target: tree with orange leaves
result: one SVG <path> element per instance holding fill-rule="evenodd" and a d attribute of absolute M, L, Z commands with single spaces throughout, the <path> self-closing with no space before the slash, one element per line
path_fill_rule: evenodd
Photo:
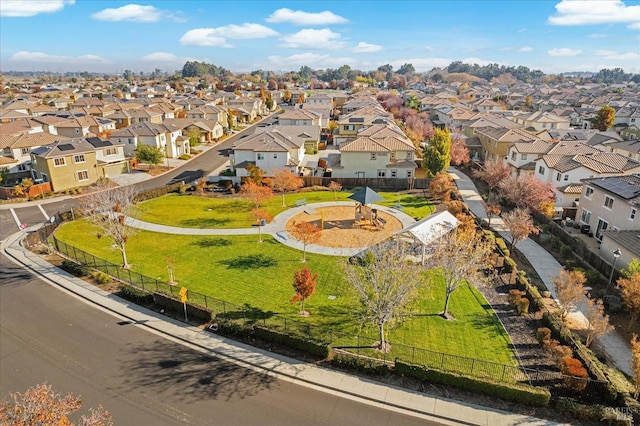
<path fill-rule="evenodd" d="M 30 388 L 24 393 L 17 392 L 9 394 L 9 399 L 0 402 L 0 424 L 18 426 L 40 425 L 45 426 L 71 426 L 75 425 L 67 418 L 71 414 L 77 412 L 81 409 L 82 403 L 81 399 L 70 394 L 62 395 L 54 391 L 51 385 L 39 384 L 34 387 Z M 90 416 L 80 416 L 78 425 L 105 426 L 113 426 L 112 415 L 101 406 L 95 409 L 90 409 Z"/>
<path fill-rule="evenodd" d="M 293 285 L 296 295 L 291 299 L 291 303 L 300 302 L 300 316 L 308 316 L 309 314 L 304 308 L 304 303 L 309 297 L 315 293 L 318 274 L 312 274 L 309 268 L 303 268 L 303 269 L 295 271 Z"/>
<path fill-rule="evenodd" d="M 298 189 L 304 186 L 304 182 L 303 179 L 292 172 L 288 170 L 283 169 L 279 169 L 274 171 L 273 176 L 271 179 L 274 190 L 282 193 L 282 206 L 285 207 L 285 193 L 288 191 L 293 191 Z"/>
<path fill-rule="evenodd" d="M 322 235 L 322 229 L 319 227 L 309 222 L 296 222 L 291 232 L 294 237 L 303 243 L 303 257 L 302 262 L 306 262 L 306 248 L 308 244 L 312 244 L 319 241 Z"/>

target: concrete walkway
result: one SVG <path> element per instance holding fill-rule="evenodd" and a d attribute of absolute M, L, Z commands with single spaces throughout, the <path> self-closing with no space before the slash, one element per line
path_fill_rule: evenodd
<path fill-rule="evenodd" d="M 128 217 L 125 223 L 132 227 L 148 231 L 180 235 L 258 235 L 259 232 L 273 236 L 278 241 L 288 246 L 302 251 L 304 247 L 303 243 L 291 236 L 286 230 L 286 223 L 293 217 L 306 211 L 323 208 L 354 206 L 354 202 L 339 201 L 315 203 L 288 209 L 278 215 L 269 223 L 259 230 L 258 227 L 226 229 L 208 229 L 176 227 L 145 222 Z M 336 256 L 352 256 L 367 248 L 366 246 L 355 248 L 338 248 L 312 244 L 308 244 L 306 249 L 308 253 Z M 373 204 L 372 207 L 389 214 L 399 220 L 404 228 L 416 222 L 414 218 L 396 209 L 384 206 Z"/>
<path fill-rule="evenodd" d="M 557 425 L 553 421 L 539 419 L 404 389 L 364 378 L 327 369 L 242 344 L 172 319 L 160 314 L 138 306 L 97 288 L 55 267 L 22 246 L 22 240 L 27 233 L 38 228 L 34 228 L 14 234 L 1 243 L 0 247 L 10 260 L 28 269 L 49 283 L 69 292 L 81 299 L 104 308 L 120 318 L 126 318 L 137 326 L 195 349 L 277 378 L 364 403 L 448 425 L 477 425 L 496 426 L 519 425 Z"/>
<path fill-rule="evenodd" d="M 553 278 L 557 277 L 563 266 L 546 250 L 531 239 L 527 238 L 516 245 L 517 249 L 525 256 L 556 301 L 557 299 L 553 282 Z M 622 336 L 615 331 L 611 331 L 605 335 L 601 336 L 597 341 L 615 367 L 629 376 L 634 376 L 630 365 L 632 358 L 630 346 Z M 475 185 L 469 177 L 455 168 L 450 168 L 448 172 L 456 184 L 463 199 L 470 209 L 478 218 L 487 219 L 486 206 Z M 510 232 L 505 226 L 501 218 L 491 217 L 491 227 L 509 242 L 510 240 Z M 586 296 L 585 301 L 569 314 L 573 320 L 580 324 L 588 324 L 585 314 L 586 310 Z"/>

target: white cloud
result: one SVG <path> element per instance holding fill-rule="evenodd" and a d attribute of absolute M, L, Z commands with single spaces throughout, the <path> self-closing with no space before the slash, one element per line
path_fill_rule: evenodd
<path fill-rule="evenodd" d="M 68 64 L 89 63 L 107 64 L 111 62 L 97 55 L 88 54 L 75 57 L 71 56 L 55 55 L 48 54 L 40 52 L 19 51 L 10 57 L 9 60 L 16 62 L 22 61 L 40 63 L 64 63 Z"/>
<path fill-rule="evenodd" d="M 256 39 L 265 38 L 278 35 L 278 33 L 270 28 L 259 24 L 251 23 L 245 23 L 241 25 L 231 25 L 215 28 L 202 28 L 189 30 L 180 39 L 181 44 L 186 45 L 190 45 L 216 47 L 233 47 L 225 41 L 227 38 L 232 39 Z"/>
<path fill-rule="evenodd" d="M 149 5 L 130 4 L 117 8 L 108 8 L 90 15 L 91 18 L 98 20 L 115 22 L 120 21 L 140 22 L 147 23 L 157 22 L 163 19 L 169 19 L 182 22 L 185 21 L 177 17 L 167 11 L 161 10 Z"/>
<path fill-rule="evenodd" d="M 269 67 L 279 70 L 289 70 L 298 69 L 302 66 L 306 65 L 312 68 L 326 68 L 339 67 L 346 64 L 352 66 L 354 66 L 356 62 L 353 58 L 345 57 L 335 57 L 331 55 L 307 52 L 305 53 L 297 54 L 286 57 L 276 56 L 268 56 Z"/>
<path fill-rule="evenodd" d="M 496 63 L 500 64 L 498 61 L 482 59 L 477 57 L 467 57 L 469 58 L 461 59 L 462 63 L 469 64 L 477 64 L 480 66 L 484 66 Z"/>
<path fill-rule="evenodd" d="M 618 61 L 636 60 L 640 59 L 640 54 L 632 52 L 625 53 L 609 50 L 597 50 L 593 53 L 597 56 L 600 56 L 607 60 L 620 60 Z"/>
<path fill-rule="evenodd" d="M 376 52 L 382 50 L 383 48 L 382 46 L 368 43 L 364 42 L 359 42 L 357 45 L 352 48 L 352 51 L 356 53 L 367 53 Z"/>
<path fill-rule="evenodd" d="M 407 64 L 412 64 L 417 72 L 424 72 L 429 71 L 434 68 L 445 67 L 452 63 L 452 59 L 448 58 L 411 58 L 407 59 L 401 59 L 389 62 L 395 69 L 399 69 L 402 65 Z"/>
<path fill-rule="evenodd" d="M 606 34 L 601 34 L 595 33 L 587 36 L 588 38 L 597 39 L 603 38 L 607 38 L 609 36 Z"/>
<path fill-rule="evenodd" d="M 149 54 L 142 57 L 141 60 L 146 61 L 170 62 L 176 61 L 180 58 L 174 54 L 166 52 L 156 52 Z"/>
<path fill-rule="evenodd" d="M 622 0 L 563 0 L 555 6 L 556 10 L 556 14 L 548 18 L 548 22 L 552 25 L 567 26 L 628 23 L 628 28 L 633 29 L 640 29 L 640 5 L 626 6 Z"/>
<path fill-rule="evenodd" d="M 427 46 L 423 46 L 423 49 L 428 51 L 430 52 L 434 52 L 436 49 L 433 47 L 429 45 L 425 45 Z"/>
<path fill-rule="evenodd" d="M 322 29 L 318 30 L 312 29 L 304 29 L 294 34 L 283 37 L 284 44 L 281 47 L 290 48 L 317 49 L 327 49 L 336 50 L 344 47 L 345 43 L 340 40 L 341 35 L 328 29 Z"/>
<path fill-rule="evenodd" d="M 570 57 L 577 56 L 582 54 L 582 50 L 577 49 L 563 48 L 555 48 L 547 51 L 548 55 L 554 57 Z"/>
<path fill-rule="evenodd" d="M 317 13 L 312 13 L 301 11 L 296 11 L 286 8 L 282 8 L 277 10 L 266 19 L 267 22 L 276 23 L 280 23 L 287 22 L 296 25 L 318 25 L 341 24 L 349 22 L 346 18 L 336 15 L 329 11 L 325 11 Z"/>
<path fill-rule="evenodd" d="M 226 40 L 222 37 L 216 36 L 214 29 L 200 28 L 202 29 L 196 29 L 190 30 L 181 37 L 180 42 L 183 45 L 189 45 L 213 47 L 232 47 L 232 45 L 227 44 Z"/>
<path fill-rule="evenodd" d="M 0 17 L 29 17 L 44 13 L 53 13 L 61 11 L 66 5 L 73 5 L 76 0 L 33 0 L 29 1 L 19 0 L 0 0 Z"/>
<path fill-rule="evenodd" d="M 524 46 L 520 48 L 519 47 L 518 52 L 530 52 L 534 50 L 532 47 L 528 46 Z"/>

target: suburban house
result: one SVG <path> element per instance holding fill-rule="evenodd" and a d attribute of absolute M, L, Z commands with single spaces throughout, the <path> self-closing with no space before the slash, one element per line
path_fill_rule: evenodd
<path fill-rule="evenodd" d="M 123 144 L 125 155 L 130 157 L 134 155 L 135 149 L 140 145 L 148 145 L 153 147 L 162 149 L 167 158 L 176 158 L 181 155 L 190 153 L 190 147 L 188 138 L 183 137 L 181 129 L 170 124 L 140 123 L 121 129 L 117 130 L 111 133 L 110 140 L 114 142 Z"/>
<path fill-rule="evenodd" d="M 534 176 L 540 181 L 552 183 L 556 189 L 556 207 L 573 207 L 577 197 L 574 188 L 565 196 L 558 190 L 569 185 L 578 185 L 583 179 L 598 178 L 619 175 L 629 175 L 635 173 L 640 173 L 640 163 L 615 153 L 605 153 L 591 148 L 594 152 L 588 153 L 590 146 L 578 144 L 577 145 L 559 146 L 556 150 L 552 150 L 535 161 L 535 171 Z M 584 153 L 571 154 L 567 152 L 580 152 L 581 149 Z"/>
<path fill-rule="evenodd" d="M 31 151 L 37 148 L 54 143 L 56 141 L 61 140 L 66 138 L 44 132 L 36 133 L 25 133 L 13 136 L 11 135 L 4 135 L 0 136 L 0 156 L 4 157 L 5 168 L 8 168 L 8 173 L 16 173 L 27 172 L 31 170 Z M 6 161 L 10 159 L 13 161 Z"/>
<path fill-rule="evenodd" d="M 586 226 L 585 231 L 592 233 L 596 239 L 602 240 L 603 230 L 620 231 L 640 231 L 640 177 L 632 175 L 625 176 L 613 176 L 601 178 L 587 179 L 583 180 L 584 187 L 580 199 L 577 218 L 580 224 Z M 608 236 L 612 235 L 608 232 Z"/>
<path fill-rule="evenodd" d="M 494 160 L 503 159 L 507 157 L 509 149 L 514 142 L 533 142 L 539 139 L 537 136 L 522 129 L 516 128 L 499 128 L 487 126 L 475 129 L 475 135 L 479 138 L 482 145 L 483 157 L 486 160 L 490 159 Z"/>
<path fill-rule="evenodd" d="M 513 120 L 524 128 L 532 128 L 538 131 L 545 129 L 570 129 L 571 120 L 564 117 L 561 117 L 549 112 L 541 111 L 537 111 L 532 113 L 523 113 L 512 117 Z"/>
<path fill-rule="evenodd" d="M 164 124 L 172 128 L 180 129 L 183 136 L 190 138 L 191 135 L 197 134 L 200 143 L 212 143 L 216 141 L 224 135 L 224 126 L 216 120 L 195 119 L 183 118 L 166 119 L 163 123 Z"/>
<path fill-rule="evenodd" d="M 283 125 L 273 126 L 257 127 L 255 133 L 269 132 L 276 130 L 285 135 L 291 136 L 293 139 L 303 141 L 305 154 L 313 154 L 318 152 L 321 132 L 321 129 L 319 125 L 293 125 L 289 126 Z"/>
<path fill-rule="evenodd" d="M 324 118 L 319 114 L 313 111 L 299 108 L 295 108 L 291 110 L 286 110 L 278 116 L 278 124 L 282 126 L 307 126 L 314 125 L 322 127 L 327 127 L 327 117 Z"/>
<path fill-rule="evenodd" d="M 637 139 L 633 140 L 627 140 L 618 142 L 614 142 L 607 145 L 610 151 L 630 158 L 636 161 L 640 161 L 640 140 Z"/>
<path fill-rule="evenodd" d="M 264 171 L 266 176 L 272 175 L 274 170 L 287 169 L 297 174 L 301 172 L 304 165 L 305 150 L 304 145 L 304 139 L 299 139 L 286 134 L 278 129 L 271 129 L 263 132 L 245 136 L 235 142 L 231 148 L 230 157 L 231 169 L 236 171 L 236 176 L 241 177 L 248 176 L 247 166 L 253 165 Z"/>
<path fill-rule="evenodd" d="M 415 148 L 412 142 L 395 124 L 375 124 L 361 131 L 355 139 L 340 146 L 340 153 L 339 162 L 332 162 L 330 166 L 332 170 L 332 177 L 353 178 L 414 178 L 416 166 L 415 157 Z"/>
<path fill-rule="evenodd" d="M 355 139 L 360 131 L 375 124 L 393 123 L 393 118 L 392 114 L 388 112 L 378 103 L 364 107 L 347 115 L 343 115 L 338 121 L 338 126 L 334 138 L 334 144 L 339 145 Z"/>
<path fill-rule="evenodd" d="M 49 145 L 34 149 L 31 153 L 32 168 L 35 181 L 51 182 L 52 189 L 57 192 L 77 187 L 91 185 L 99 179 L 120 174 L 128 171 L 128 163 L 125 157 L 122 145 L 111 141 L 98 138 L 92 137 L 88 138 L 76 138 L 57 141 Z"/>
<path fill-rule="evenodd" d="M 636 124 L 627 127 L 622 130 L 621 129 L 620 135 L 622 136 L 624 140 L 636 140 L 640 139 L 640 127 Z"/>

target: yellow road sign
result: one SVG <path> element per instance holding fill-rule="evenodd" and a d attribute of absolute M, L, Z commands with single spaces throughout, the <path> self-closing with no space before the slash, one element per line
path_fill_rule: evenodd
<path fill-rule="evenodd" d="M 182 287 L 179 292 L 179 294 L 181 297 L 181 302 L 184 303 L 187 301 L 187 289 L 188 288 Z"/>

